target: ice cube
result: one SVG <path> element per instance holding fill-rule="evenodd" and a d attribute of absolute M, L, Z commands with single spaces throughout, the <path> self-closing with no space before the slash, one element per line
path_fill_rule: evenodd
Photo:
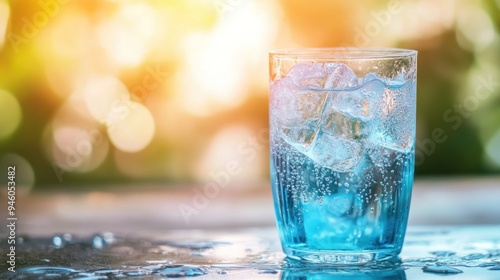
<path fill-rule="evenodd" d="M 364 84 L 360 87 L 354 90 L 331 93 L 333 101 L 331 105 L 341 112 L 350 116 L 366 121 L 374 118 L 380 109 L 381 103 L 381 97 L 384 91 L 385 85 L 381 80 L 375 79 Z"/>
<path fill-rule="evenodd" d="M 283 137 L 285 141 L 298 149 L 299 151 L 304 152 L 308 150 L 314 139 L 317 133 L 318 127 L 318 120 L 317 119 L 304 123 L 300 125 L 293 125 L 283 126 L 282 129 Z"/>
<path fill-rule="evenodd" d="M 291 78 L 294 84 L 301 89 L 320 89 L 337 90 L 354 87 L 358 84 L 358 79 L 354 72 L 346 65 L 341 63 L 302 63 L 296 65 L 289 70 L 287 76 Z"/>
<path fill-rule="evenodd" d="M 273 119 L 277 122 L 285 141 L 299 149 L 303 153 L 310 145 L 313 140 L 319 126 L 321 115 L 327 96 L 327 92 L 320 92 L 301 90 L 293 83 L 290 77 L 286 77 L 271 84 L 271 112 L 273 115 Z"/>
<path fill-rule="evenodd" d="M 321 125 L 321 130 L 326 133 L 332 135 L 336 136 L 340 138 L 351 140 L 360 140 L 360 138 L 364 136 L 365 123 L 357 119 L 351 117 L 347 115 L 341 113 L 337 111 L 333 107 L 329 106 L 330 107 L 325 108 Z"/>
<path fill-rule="evenodd" d="M 386 88 L 383 93 L 382 102 L 378 117 L 374 125 L 374 129 L 369 138 L 370 142 L 383 147 L 402 152 L 409 152 L 412 148 L 414 143 L 415 125 L 415 97 L 414 84 L 410 83 L 401 87 L 395 88 Z"/>
<path fill-rule="evenodd" d="M 325 106 L 322 116 L 322 120 L 316 138 L 307 154 L 318 164 L 323 167 L 326 167 L 338 172 L 348 172 L 355 168 L 359 162 L 362 156 L 364 147 L 364 143 L 366 135 L 366 124 L 360 120 L 339 112 L 334 106 L 335 102 L 334 98 L 330 97 Z"/>
<path fill-rule="evenodd" d="M 320 133 L 316 137 L 316 139 L 313 145 L 308 152 L 308 154 L 312 160 L 324 167 L 326 167 L 338 172 L 347 172 L 355 168 L 362 157 L 363 147 L 361 142 L 344 138 L 339 136 L 334 136 L 327 133 Z"/>
<path fill-rule="evenodd" d="M 358 79 L 354 72 L 345 64 L 337 63 L 301 63 L 291 68 L 285 77 L 271 83 L 271 113 L 280 133 L 285 141 L 298 149 L 298 151 L 308 156 L 322 167 L 326 167 L 339 172 L 346 172 L 352 170 L 360 161 L 363 151 L 365 132 L 364 121 L 372 118 L 377 109 L 384 86 L 379 79 L 374 79 L 362 86 L 358 86 Z"/>
<path fill-rule="evenodd" d="M 298 87 L 302 89 L 308 88 L 311 89 L 319 89 L 323 88 L 324 82 L 326 75 L 322 64 L 318 63 L 301 63 L 296 65 L 290 69 L 286 76 L 290 78 L 293 83 Z"/>
<path fill-rule="evenodd" d="M 344 64 L 340 63 L 329 63 L 325 65 L 328 78 L 326 80 L 324 86 L 325 89 L 342 89 L 351 88 L 357 86 L 358 82 L 358 78 L 351 68 Z"/>

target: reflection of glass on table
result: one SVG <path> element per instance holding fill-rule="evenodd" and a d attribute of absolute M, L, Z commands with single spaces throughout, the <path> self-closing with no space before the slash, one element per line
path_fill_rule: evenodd
<path fill-rule="evenodd" d="M 274 227 L 267 227 L 219 230 L 145 231 L 141 234 L 98 233 L 91 235 L 82 234 L 43 236 L 35 235 L 20 235 L 16 255 L 20 258 L 14 275 L 4 269 L 0 272 L 0 279 L 69 279 L 81 277 L 95 277 L 89 279 L 161 279 L 175 277 L 197 276 L 197 279 L 382 279 L 398 279 L 423 280 L 442 279 L 443 275 L 455 274 L 456 279 L 476 279 L 489 280 L 500 279 L 500 240 L 498 236 L 500 226 L 438 226 L 416 227 L 410 226 L 401 256 L 402 262 L 401 266 L 388 268 L 371 265 L 348 268 L 296 265 L 292 262 L 286 261 L 280 247 L 280 242 Z M 1 242 L 2 251 L 7 243 Z M 0 266 L 5 269 L 5 262 Z"/>

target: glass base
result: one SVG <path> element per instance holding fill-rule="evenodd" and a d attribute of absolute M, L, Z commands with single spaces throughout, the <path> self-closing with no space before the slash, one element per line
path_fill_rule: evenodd
<path fill-rule="evenodd" d="M 332 266 L 358 266 L 373 265 L 381 267 L 395 267 L 400 265 L 401 261 L 399 257 L 398 258 L 399 251 L 395 250 L 369 251 L 349 252 L 351 251 L 321 251 L 301 250 L 289 248 L 283 248 L 283 249 L 289 260 L 297 261 L 303 264 L 305 263 Z"/>

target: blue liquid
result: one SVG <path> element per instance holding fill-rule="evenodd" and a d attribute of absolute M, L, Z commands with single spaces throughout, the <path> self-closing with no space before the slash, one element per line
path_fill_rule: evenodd
<path fill-rule="evenodd" d="M 337 172 L 329 168 L 321 166 L 289 144 L 274 131 L 273 123 L 271 123 L 271 178 L 278 229 L 284 251 L 289 257 L 314 262 L 343 263 L 365 263 L 381 259 L 392 259 L 400 253 L 407 223 L 413 178 L 414 160 L 413 148 L 406 153 L 381 147 L 365 148 L 361 159 L 355 168 L 348 172 Z"/>
<path fill-rule="evenodd" d="M 362 264 L 376 261 L 395 260 L 402 248 L 408 217 L 413 179 L 414 159 L 416 81 L 390 80 L 371 73 L 359 78 L 344 64 L 301 63 L 293 66 L 286 76 L 270 82 L 271 179 L 277 222 L 283 249 L 289 258 L 318 263 L 341 264 Z"/>

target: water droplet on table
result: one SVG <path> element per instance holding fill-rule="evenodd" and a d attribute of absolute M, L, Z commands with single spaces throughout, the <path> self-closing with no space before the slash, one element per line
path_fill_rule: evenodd
<path fill-rule="evenodd" d="M 165 266 L 162 265 L 147 265 L 149 266 L 144 266 L 140 268 L 146 270 L 153 272 L 155 272 L 159 270 Z"/>
<path fill-rule="evenodd" d="M 463 271 L 456 268 L 444 265 L 439 266 L 435 265 L 437 266 L 424 266 L 422 269 L 424 272 L 440 274 L 452 274 L 463 273 Z"/>
<path fill-rule="evenodd" d="M 138 271 L 128 271 L 130 272 L 125 272 L 124 274 L 131 277 L 139 277 L 148 275 L 149 274 L 144 272 Z"/>
<path fill-rule="evenodd" d="M 106 246 L 110 245 L 115 242 L 115 238 L 113 233 L 108 232 L 104 232 L 106 233 L 98 234 L 94 235 L 92 238 L 92 247 L 96 249 L 101 249 Z"/>
<path fill-rule="evenodd" d="M 266 269 L 268 270 L 263 270 L 258 273 L 260 274 L 277 274 L 278 272 L 277 270 L 271 269 Z"/>
<path fill-rule="evenodd" d="M 172 246 L 172 247 L 188 249 L 195 250 L 202 250 L 211 249 L 219 245 L 229 245 L 232 243 L 224 242 L 220 242 L 212 241 L 214 242 L 206 241 L 179 241 L 177 242 L 166 242 L 166 245 Z"/>
<path fill-rule="evenodd" d="M 492 257 L 496 257 L 500 256 L 500 249 L 491 249 L 489 250 L 488 251 L 489 255 Z"/>
<path fill-rule="evenodd" d="M 456 255 L 456 253 L 452 251 L 432 251 L 434 252 L 429 252 L 432 254 L 438 257 L 448 257 Z"/>
<path fill-rule="evenodd" d="M 110 276 L 115 275 L 120 273 L 120 271 L 118 270 L 104 269 L 106 270 L 99 270 L 92 272 L 96 275 L 106 275 Z"/>
<path fill-rule="evenodd" d="M 203 269 L 198 266 L 192 265 L 175 265 L 177 266 L 173 266 L 165 267 L 159 270 L 160 275 L 168 278 L 169 277 L 177 278 L 178 277 L 190 277 L 204 275 L 208 273 L 207 271 Z"/>
<path fill-rule="evenodd" d="M 208 254 L 200 252 L 199 252 L 194 252 L 190 254 L 191 256 L 196 257 L 204 257 Z"/>
<path fill-rule="evenodd" d="M 403 262 L 405 265 L 414 266 L 420 266 L 429 265 L 430 263 L 434 264 L 439 259 L 431 257 L 427 257 L 425 258 L 408 258 L 403 260 Z"/>
<path fill-rule="evenodd" d="M 68 233 L 63 233 L 65 234 L 60 234 L 54 235 L 52 239 L 52 243 L 57 249 L 65 247 L 68 244 L 72 243 L 73 239 L 73 237 L 72 235 Z"/>
<path fill-rule="evenodd" d="M 83 277 L 72 278 L 70 279 L 77 280 L 104 280 L 109 278 L 106 276 L 85 276 Z"/>
<path fill-rule="evenodd" d="M 27 274 L 33 274 L 48 277 L 58 277 L 67 275 L 73 273 L 77 272 L 78 271 L 70 268 L 60 267 L 29 267 L 27 268 L 22 269 L 23 272 Z"/>
<path fill-rule="evenodd" d="M 23 244 L 25 242 L 25 238 L 21 236 L 17 238 L 17 243 L 19 244 Z"/>
<path fill-rule="evenodd" d="M 499 263 L 495 262 L 485 262 L 487 263 L 482 263 L 477 266 L 479 267 L 490 267 L 495 266 Z"/>
<path fill-rule="evenodd" d="M 461 258 L 464 260 L 476 260 L 484 258 L 485 258 L 489 257 L 487 255 L 476 253 L 471 254 L 467 255 Z"/>

